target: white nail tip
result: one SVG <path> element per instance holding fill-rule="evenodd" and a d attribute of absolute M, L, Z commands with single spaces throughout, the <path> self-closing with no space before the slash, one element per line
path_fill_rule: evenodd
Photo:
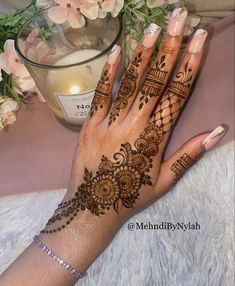
<path fill-rule="evenodd" d="M 202 49 L 208 34 L 206 30 L 202 29 L 198 29 L 194 34 L 192 39 L 189 45 L 188 50 L 189 52 L 194 54 L 198 54 L 201 50 Z"/>
<path fill-rule="evenodd" d="M 204 145 L 205 149 L 208 150 L 212 149 L 222 138 L 225 133 L 225 128 L 221 126 L 219 126 L 211 132 L 202 142 L 202 145 Z"/>
<path fill-rule="evenodd" d="M 112 65 L 116 63 L 118 58 L 121 51 L 121 47 L 118 45 L 114 45 L 108 58 L 108 64 Z"/>
<path fill-rule="evenodd" d="M 197 29 L 194 35 L 194 37 L 200 36 L 204 35 L 207 36 L 207 31 L 203 29 Z"/>
<path fill-rule="evenodd" d="M 161 30 L 161 27 L 154 23 L 151 23 L 148 27 L 146 31 L 146 32 L 151 34 L 157 32 Z"/>
<path fill-rule="evenodd" d="M 184 11 L 187 11 L 183 8 L 177 8 L 175 9 L 174 9 L 171 15 L 171 19 L 174 19 L 182 15 Z"/>
<path fill-rule="evenodd" d="M 114 45 L 111 50 L 111 53 L 118 51 L 120 47 L 118 45 Z"/>

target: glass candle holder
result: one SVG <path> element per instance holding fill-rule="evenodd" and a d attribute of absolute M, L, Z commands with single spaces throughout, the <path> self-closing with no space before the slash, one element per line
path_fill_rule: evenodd
<path fill-rule="evenodd" d="M 102 19 L 91 20 L 87 19 L 84 27 L 74 29 L 66 24 L 54 24 L 48 17 L 48 9 L 27 21 L 19 31 L 15 43 L 16 50 L 37 85 L 39 90 L 45 98 L 48 105 L 58 120 L 65 126 L 73 130 L 79 130 L 81 126 L 88 114 L 95 90 L 105 63 L 107 59 L 107 55 L 115 44 L 119 42 L 122 31 L 121 19 L 109 16 Z"/>

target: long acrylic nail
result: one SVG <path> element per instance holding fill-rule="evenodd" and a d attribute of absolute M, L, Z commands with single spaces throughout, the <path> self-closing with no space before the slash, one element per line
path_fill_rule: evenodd
<path fill-rule="evenodd" d="M 225 128 L 221 126 L 219 126 L 211 132 L 208 136 L 206 136 L 202 142 L 202 144 L 205 148 L 206 151 L 208 151 L 215 147 L 219 141 L 223 138 L 226 132 Z"/>
<path fill-rule="evenodd" d="M 111 65 L 114 65 L 116 63 L 121 51 L 121 47 L 118 45 L 114 45 L 109 56 L 108 55 L 108 59 L 107 63 Z"/>
<path fill-rule="evenodd" d="M 152 48 L 154 45 L 160 33 L 161 29 L 161 27 L 153 23 L 152 22 L 146 30 L 144 36 L 142 40 L 142 45 L 147 48 Z"/>
<path fill-rule="evenodd" d="M 172 13 L 170 19 L 167 29 L 168 34 L 173 37 L 175 37 L 180 36 L 183 30 L 186 19 L 188 14 L 186 9 L 184 8 L 176 8 Z"/>
<path fill-rule="evenodd" d="M 189 45 L 188 50 L 189 53 L 197 54 L 200 53 L 200 52 L 203 47 L 205 41 L 207 37 L 207 31 L 203 29 L 198 29 L 193 36 L 193 37 Z"/>

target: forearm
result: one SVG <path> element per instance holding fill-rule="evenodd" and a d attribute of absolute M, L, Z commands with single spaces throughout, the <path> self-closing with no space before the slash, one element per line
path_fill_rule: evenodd
<path fill-rule="evenodd" d="M 39 237 L 42 242 L 50 248 L 53 252 L 80 272 L 85 272 L 92 263 L 106 247 L 110 242 L 115 234 L 118 230 L 121 224 L 120 220 L 115 219 L 116 223 L 114 224 L 110 216 L 106 216 L 98 217 L 88 211 L 83 211 L 78 214 L 77 219 L 70 226 L 63 230 L 52 234 L 41 234 Z M 74 285 L 76 281 L 76 277 L 68 272 L 60 265 L 53 260 L 33 243 L 32 243 L 2 275 L 0 279 L 0 286 L 20 286 L 31 285 L 35 286 L 39 285 L 56 286 L 64 286 Z"/>

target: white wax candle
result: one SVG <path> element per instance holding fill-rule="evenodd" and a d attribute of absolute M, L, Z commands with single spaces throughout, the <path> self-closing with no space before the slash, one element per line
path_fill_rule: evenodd
<path fill-rule="evenodd" d="M 54 103 L 49 104 L 58 117 L 69 123 L 76 124 L 80 124 L 83 122 L 89 111 L 90 105 L 94 94 L 94 90 L 96 87 L 107 58 L 107 56 L 104 56 L 82 65 L 78 65 L 70 68 L 57 69 L 48 71 L 46 81 L 46 85 L 49 92 L 55 98 Z M 54 65 L 67 65 L 72 64 L 90 59 L 99 54 L 101 51 L 93 49 L 84 49 L 72 53 L 57 61 Z M 54 109 L 51 105 L 56 105 Z"/>
<path fill-rule="evenodd" d="M 54 92 L 62 93 L 67 94 L 78 94 L 95 88 L 100 77 L 102 70 L 108 56 L 104 56 L 86 64 L 64 69 L 54 70 L 48 72 L 47 83 L 50 88 Z M 72 53 L 59 60 L 54 64 L 55 66 L 66 65 L 72 64 L 90 59 L 99 54 L 101 51 L 93 49 L 84 49 Z"/>

